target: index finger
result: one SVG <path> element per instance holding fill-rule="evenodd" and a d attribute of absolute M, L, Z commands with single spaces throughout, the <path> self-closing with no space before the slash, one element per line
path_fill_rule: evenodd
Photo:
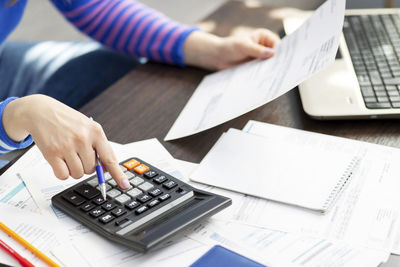
<path fill-rule="evenodd" d="M 113 178 L 117 183 L 120 188 L 125 189 L 125 190 L 130 188 L 131 187 L 128 179 L 120 167 L 117 160 L 113 150 L 108 140 L 106 138 L 100 142 L 96 143 L 94 149 L 96 150 L 100 160 L 102 164 L 107 170 Z"/>

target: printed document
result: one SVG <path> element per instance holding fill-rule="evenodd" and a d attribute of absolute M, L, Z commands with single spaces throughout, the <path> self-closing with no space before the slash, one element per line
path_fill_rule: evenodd
<path fill-rule="evenodd" d="M 164 140 L 171 140 L 191 135 L 211 128 L 241 115 L 265 104 L 282 95 L 334 61 L 338 47 L 344 19 L 345 0 L 328 0 L 297 30 L 283 39 L 276 49 L 276 54 L 268 60 L 257 60 L 206 76 L 200 84 L 180 114 Z"/>
<path fill-rule="evenodd" d="M 59 229 L 59 225 L 53 218 L 43 215 L 36 214 L 31 212 L 26 212 L 4 204 L 0 204 L 0 221 L 10 228 L 35 247 L 54 260 L 58 261 L 51 255 L 50 251 L 53 247 L 68 243 L 66 238 Z M 36 266 L 49 266 L 47 265 L 19 243 L 0 230 L 0 239 L 17 251 L 22 256 L 26 258 Z M 13 266 L 20 266 L 17 261 L 1 249 L 0 250 L 0 262 L 6 264 Z"/>
<path fill-rule="evenodd" d="M 399 230 L 400 212 L 398 203 L 400 203 L 400 195 L 397 190 L 400 186 L 400 167 L 398 163 L 400 159 L 400 153 L 399 149 L 343 138 L 308 132 L 300 130 L 258 122 L 250 121 L 243 131 L 279 141 L 284 140 L 289 143 L 295 143 L 299 142 L 328 147 L 333 151 L 338 150 L 361 154 L 365 152 L 359 167 L 342 195 L 331 211 L 324 215 L 318 214 L 301 209 L 249 196 L 245 196 L 232 192 L 228 196 L 233 198 L 233 204 L 231 209 L 225 211 L 224 217 L 244 223 L 289 232 L 302 233 L 357 244 L 371 248 L 390 249 L 392 253 L 399 254 L 400 250 L 399 244 L 400 240 Z"/>
<path fill-rule="evenodd" d="M 203 243 L 212 245 L 219 244 L 246 256 L 268 266 L 280 266 L 293 267 L 297 266 L 308 267 L 330 266 L 331 267 L 351 267 L 355 266 L 374 267 L 387 260 L 389 253 L 388 251 L 364 248 L 340 242 L 334 242 L 325 239 L 273 230 L 256 227 L 230 222 L 209 219 L 209 220 L 193 228 L 189 237 Z"/>

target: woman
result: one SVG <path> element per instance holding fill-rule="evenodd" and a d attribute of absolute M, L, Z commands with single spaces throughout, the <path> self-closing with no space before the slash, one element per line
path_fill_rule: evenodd
<path fill-rule="evenodd" d="M 99 93 L 124 74 L 137 65 L 137 59 L 143 57 L 153 60 L 182 66 L 190 65 L 212 70 L 218 70 L 230 67 L 255 58 L 266 59 L 274 55 L 273 47 L 279 42 L 278 36 L 267 29 L 256 30 L 246 38 L 229 37 L 223 38 L 203 32 L 197 28 L 180 24 L 134 0 L 51 0 L 56 8 L 74 25 L 80 30 L 104 45 L 93 42 L 77 43 L 68 43 L 46 42 L 37 44 L 4 42 L 8 35 L 17 25 L 23 13 L 27 0 L 0 0 L 0 83 L 1 99 L 5 99 L 0 104 L 0 152 L 26 147 L 34 141 L 53 169 L 55 176 L 62 180 L 70 177 L 79 178 L 94 171 L 95 165 L 94 149 L 96 150 L 103 165 L 110 173 L 122 189 L 130 188 L 129 182 L 119 167 L 114 154 L 100 125 L 73 109 L 79 107 Z"/>

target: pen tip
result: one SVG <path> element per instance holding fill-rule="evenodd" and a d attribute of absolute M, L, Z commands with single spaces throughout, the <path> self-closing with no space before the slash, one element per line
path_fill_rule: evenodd
<path fill-rule="evenodd" d="M 101 193 L 104 200 L 106 200 L 106 189 L 105 184 L 101 184 L 100 189 L 101 187 Z"/>

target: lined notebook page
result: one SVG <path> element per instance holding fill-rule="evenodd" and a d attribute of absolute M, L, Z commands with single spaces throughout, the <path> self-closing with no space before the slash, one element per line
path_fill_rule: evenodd
<path fill-rule="evenodd" d="M 287 142 L 283 139 L 277 138 L 267 138 L 247 133 L 235 129 L 231 129 L 222 136 L 202 161 L 199 167 L 191 176 L 191 180 L 243 193 L 280 202 L 303 207 L 322 212 L 326 211 L 332 204 L 342 189 L 351 178 L 352 173 L 357 164 L 357 157 L 352 153 L 348 153 L 332 150 L 328 147 L 298 142 Z"/>

